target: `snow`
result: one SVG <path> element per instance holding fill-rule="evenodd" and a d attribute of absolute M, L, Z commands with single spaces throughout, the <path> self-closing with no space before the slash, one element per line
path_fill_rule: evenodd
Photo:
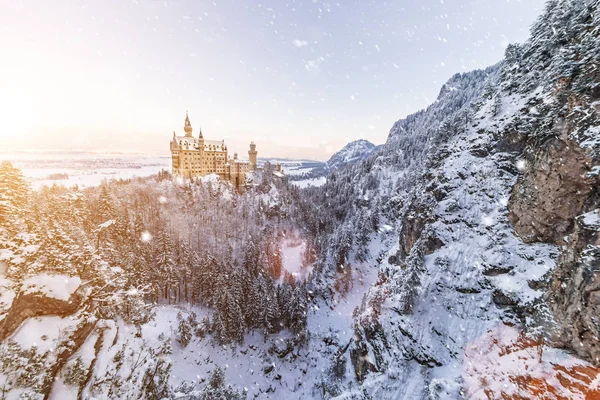
<path fill-rule="evenodd" d="M 22 282 L 21 289 L 24 294 L 35 293 L 40 293 L 46 296 L 64 301 L 68 301 L 72 294 L 79 288 L 81 281 L 79 277 L 70 277 L 66 275 L 49 275 L 44 273 L 26 279 Z"/>
<path fill-rule="evenodd" d="M 303 167 L 291 166 L 285 165 L 284 168 L 285 174 L 289 176 L 295 176 L 304 175 L 309 173 L 314 170 L 314 167 Z"/>
<path fill-rule="evenodd" d="M 584 133 L 584 137 L 588 137 L 580 144 L 582 148 L 587 148 L 598 151 L 600 148 L 600 126 L 592 126 Z"/>
<path fill-rule="evenodd" d="M 349 143 L 336 153 L 328 160 L 327 165 L 328 169 L 333 169 L 340 168 L 348 164 L 362 159 L 368 156 L 371 152 L 375 150 L 377 146 L 366 140 L 357 140 Z"/>
<path fill-rule="evenodd" d="M 303 256 L 306 249 L 306 243 L 296 235 L 286 238 L 282 241 L 281 248 L 282 254 L 283 268 L 292 274 L 296 278 L 304 280 L 310 272 L 312 268 L 304 267 L 303 264 Z"/>
<path fill-rule="evenodd" d="M 462 374 L 466 398 L 532 398 L 534 394 L 545 393 L 551 398 L 587 398 L 582 390 L 600 389 L 600 378 L 597 371 L 588 363 L 571 356 L 565 351 L 541 345 L 530 339 L 525 338 L 518 329 L 506 325 L 500 324 L 472 342 L 466 348 Z"/>
<path fill-rule="evenodd" d="M 3 273 L 0 267 L 0 322 L 6 317 L 6 312 L 9 310 L 16 295 L 14 291 L 11 289 L 12 283 L 8 278 L 3 277 Z"/>
<path fill-rule="evenodd" d="M 4 153 L 0 152 L 0 160 L 7 160 L 12 162 L 15 167 L 19 168 L 35 189 L 56 184 L 66 186 L 77 185 L 81 187 L 99 186 L 103 180 L 112 179 L 128 179 L 153 175 L 163 170 L 171 170 L 171 156 L 151 156 L 135 154 L 115 154 L 72 152 L 32 152 Z"/>
<path fill-rule="evenodd" d="M 594 228 L 596 229 L 600 229 L 600 209 L 596 209 L 580 216 L 581 220 L 586 227 Z"/>
<path fill-rule="evenodd" d="M 205 184 L 210 182 L 211 183 L 216 183 L 221 181 L 220 177 L 216 173 L 212 173 L 198 178 L 200 182 L 205 183 Z"/>
<path fill-rule="evenodd" d="M 146 231 L 143 231 L 141 235 L 141 241 L 144 242 L 150 242 L 152 239 L 152 234 L 150 232 Z"/>
<path fill-rule="evenodd" d="M 95 350 L 94 346 L 99 339 L 99 333 L 95 331 L 88 336 L 83 344 L 73 355 L 65 368 L 80 358 L 82 363 L 82 367 L 86 369 L 89 368 L 92 362 L 95 358 Z M 78 387 L 66 385 L 62 374 L 59 374 L 55 380 L 49 398 L 51 400 L 74 399 L 78 397 Z"/>
<path fill-rule="evenodd" d="M 109 227 L 114 224 L 115 224 L 116 220 L 112 219 L 111 220 L 107 220 L 107 221 L 99 225 L 99 228 L 104 229 Z"/>
<path fill-rule="evenodd" d="M 314 187 L 318 187 L 323 185 L 327 182 L 327 178 L 323 176 L 321 177 L 302 180 L 294 181 L 291 182 L 292 184 L 297 186 L 302 189 L 302 188 L 306 188 L 311 186 Z"/>
<path fill-rule="evenodd" d="M 15 331 L 11 337 L 22 349 L 29 349 L 35 346 L 39 353 L 51 352 L 55 349 L 59 342 L 67 338 L 69 332 L 73 330 L 78 320 L 72 317 L 63 318 L 56 316 L 43 316 L 28 319 Z"/>

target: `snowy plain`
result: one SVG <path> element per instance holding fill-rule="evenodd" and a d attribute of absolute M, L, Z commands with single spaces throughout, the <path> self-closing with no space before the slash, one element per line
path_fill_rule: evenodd
<path fill-rule="evenodd" d="M 66 186 L 77 185 L 81 187 L 98 186 L 103 180 L 118 179 L 125 179 L 149 176 L 164 170 L 170 170 L 171 156 L 115 153 L 57 152 L 27 152 L 5 153 L 0 152 L 0 161 L 6 160 L 12 162 L 14 166 L 20 169 L 31 184 L 34 189 L 55 184 Z"/>

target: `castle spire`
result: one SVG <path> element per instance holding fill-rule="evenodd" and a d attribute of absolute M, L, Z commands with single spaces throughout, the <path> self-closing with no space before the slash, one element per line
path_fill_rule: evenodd
<path fill-rule="evenodd" d="M 201 127 L 200 128 L 199 135 L 199 139 L 203 139 L 203 135 Z"/>
<path fill-rule="evenodd" d="M 186 115 L 184 127 L 184 132 L 185 130 L 186 134 L 185 136 L 190 137 L 192 137 L 192 127 L 188 116 L 188 112 L 186 110 Z"/>

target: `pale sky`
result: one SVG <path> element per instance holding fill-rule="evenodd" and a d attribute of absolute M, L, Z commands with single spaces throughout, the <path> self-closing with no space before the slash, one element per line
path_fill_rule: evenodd
<path fill-rule="evenodd" d="M 385 141 L 393 122 L 434 102 L 442 84 L 455 73 L 486 67 L 500 60 L 508 43 L 525 41 L 529 28 L 543 8 L 544 0 L 369 0 L 295 0 L 161 0 L 26 0 L 20 1 L 0 0 L 0 150 L 67 150 L 144 152 L 167 154 L 173 131 L 182 136 L 186 109 L 197 137 L 200 126 L 206 139 L 225 139 L 230 150 L 246 154 L 248 142 L 256 141 L 260 156 L 325 159 L 349 141 L 363 138 L 378 144 Z"/>

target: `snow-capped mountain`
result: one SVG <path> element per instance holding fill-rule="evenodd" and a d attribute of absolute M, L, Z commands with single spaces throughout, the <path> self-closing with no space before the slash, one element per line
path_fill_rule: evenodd
<path fill-rule="evenodd" d="M 300 169 L 297 171 L 287 169 L 286 171 L 294 185 L 303 188 L 311 186 L 317 187 L 325 183 L 329 174 L 333 171 L 346 167 L 365 159 L 379 147 L 366 140 L 361 139 L 349 143 L 336 153 L 325 163 L 311 165 L 309 169 Z"/>
<path fill-rule="evenodd" d="M 327 161 L 326 166 L 328 170 L 338 169 L 344 167 L 344 166 L 361 160 L 365 158 L 378 147 L 367 140 L 361 139 L 349 143 L 336 153 Z"/>

